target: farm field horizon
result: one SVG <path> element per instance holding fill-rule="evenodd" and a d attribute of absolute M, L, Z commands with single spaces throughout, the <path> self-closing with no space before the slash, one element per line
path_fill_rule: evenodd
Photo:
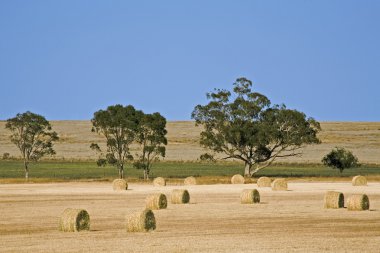
<path fill-rule="evenodd" d="M 351 177 L 357 174 L 369 176 L 375 181 L 379 177 L 375 176 L 380 174 L 380 122 L 321 122 L 322 131 L 318 134 L 322 143 L 318 145 L 311 145 L 306 147 L 302 156 L 285 159 L 280 159 L 273 165 L 259 172 L 256 176 L 289 177 L 313 177 L 338 178 Z M 98 167 L 95 162 L 97 155 L 89 147 L 92 142 L 97 142 L 101 145 L 105 145 L 103 137 L 91 132 L 91 121 L 52 121 L 53 129 L 58 132 L 60 139 L 55 145 L 57 155 L 46 158 L 38 163 L 32 165 L 30 174 L 31 180 L 36 179 L 56 180 L 110 179 L 117 177 L 117 171 L 113 166 Z M 151 173 L 151 178 L 158 176 L 181 179 L 188 176 L 205 177 L 222 177 L 217 180 L 211 180 L 205 179 L 205 183 L 210 182 L 226 182 L 231 175 L 243 173 L 243 164 L 236 161 L 211 163 L 199 162 L 199 156 L 206 151 L 199 144 L 200 127 L 196 127 L 194 121 L 171 121 L 167 123 L 168 135 L 168 142 L 166 156 L 161 162 L 155 163 Z M 321 166 L 321 158 L 335 146 L 342 146 L 352 151 L 363 165 L 354 169 L 348 169 L 341 173 L 337 170 Z M 0 160 L 0 177 L 3 182 L 9 182 L 10 178 L 23 178 L 23 166 L 21 160 Z M 7 152 L 13 157 L 19 157 L 19 152 L 15 145 L 10 142 L 7 131 L 4 127 L 4 121 L 0 121 L 0 155 Z M 143 171 L 132 168 L 131 164 L 126 164 L 126 178 L 140 179 Z"/>
<path fill-rule="evenodd" d="M 80 1 L 20 1 L 0 0 L 0 30 L 3 38 L 0 42 L 0 184 L 0 253 L 46 252 L 237 253 L 320 253 L 375 253 L 380 251 L 380 106 L 379 43 L 380 1 Z"/>
<path fill-rule="evenodd" d="M 318 135 L 322 143 L 320 144 L 309 145 L 304 148 L 302 156 L 275 160 L 279 163 L 320 164 L 323 156 L 337 146 L 346 148 L 352 151 L 358 158 L 360 163 L 369 164 L 380 165 L 380 122 L 321 122 L 321 131 Z M 91 143 L 99 143 L 101 147 L 105 147 L 105 141 L 103 137 L 90 131 L 92 126 L 90 120 L 63 120 L 59 121 L 51 121 L 53 130 L 57 132 L 60 138 L 54 145 L 57 154 L 52 157 L 47 157 L 44 159 L 84 161 L 90 160 L 93 161 L 97 159 L 97 154 L 90 147 Z M 202 127 L 196 127 L 194 121 L 169 121 L 167 124 L 167 133 L 168 144 L 166 147 L 166 156 L 160 160 L 167 161 L 195 161 L 199 160 L 199 156 L 208 151 L 199 145 L 199 137 Z M 10 142 L 9 135 L 9 131 L 5 129 L 5 121 L 0 121 L 0 157 L 5 153 L 9 153 L 13 157 L 20 157 L 19 151 L 15 145 Z M 131 149 L 132 153 L 136 150 L 136 146 L 132 145 Z"/>

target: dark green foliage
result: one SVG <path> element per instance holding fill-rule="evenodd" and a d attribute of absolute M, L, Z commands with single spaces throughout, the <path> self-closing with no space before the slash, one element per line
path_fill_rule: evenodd
<path fill-rule="evenodd" d="M 129 146 L 134 142 L 140 145 L 141 149 L 136 155 L 136 159 L 133 163 L 133 166 L 138 169 L 143 169 L 144 173 L 144 178 L 149 178 L 150 169 L 154 161 L 158 160 L 159 156 L 165 157 L 165 145 L 167 144 L 166 133 L 166 119 L 158 113 L 146 114 L 130 105 L 125 107 L 121 105 L 110 106 L 105 110 L 96 111 L 92 120 L 93 126 L 93 131 L 102 134 L 107 139 L 107 151 L 103 153 L 98 144 L 92 143 L 90 148 L 100 153 L 100 157 L 97 162 L 98 166 L 104 166 L 108 164 L 118 167 L 120 179 L 124 177 L 124 171 L 125 163 L 134 159 L 130 151 Z"/>
<path fill-rule="evenodd" d="M 124 168 L 126 161 L 131 160 L 133 158 L 130 152 L 129 146 L 135 139 L 138 130 L 139 122 L 143 113 L 137 110 L 132 106 L 113 105 L 115 106 L 110 106 L 105 110 L 100 110 L 94 113 L 94 117 L 91 121 L 93 125 L 92 131 L 96 132 L 104 136 L 106 140 L 107 149 L 105 155 L 105 159 L 102 158 L 103 154 L 98 144 L 92 143 L 90 147 L 95 150 L 101 153 L 101 157 L 96 164 L 100 166 L 104 166 L 106 162 L 118 168 L 120 178 L 124 178 Z"/>
<path fill-rule="evenodd" d="M 324 165 L 337 169 L 342 173 L 344 169 L 353 168 L 353 167 L 357 167 L 361 166 L 359 165 L 357 157 L 353 155 L 351 151 L 345 149 L 343 148 L 337 147 L 334 149 L 329 153 L 325 156 L 323 157 L 322 162 Z"/>
<path fill-rule="evenodd" d="M 210 162 L 216 162 L 216 160 L 213 155 L 212 155 L 208 153 L 203 153 L 205 154 L 200 155 L 200 159 L 201 161 Z"/>
<path fill-rule="evenodd" d="M 223 159 L 236 159 L 245 162 L 245 175 L 251 176 L 263 168 L 267 167 L 277 158 L 295 156 L 301 154 L 300 149 L 307 144 L 320 143 L 317 134 L 320 129 L 319 123 L 311 118 L 306 118 L 305 114 L 296 110 L 292 110 L 288 109 L 284 106 L 272 105 L 269 99 L 265 96 L 251 90 L 252 82 L 245 78 L 239 78 L 236 81 L 232 92 L 218 89 L 211 93 L 207 93 L 207 98 L 211 101 L 206 105 L 197 105 L 192 114 L 192 118 L 195 119 L 197 125 L 203 125 L 205 130 L 201 132 L 201 145 L 217 153 L 222 153 L 226 155 Z M 251 168 L 256 165 L 255 169 Z"/>
<path fill-rule="evenodd" d="M 166 127 L 166 119 L 157 112 L 152 114 L 143 114 L 140 120 L 140 123 L 138 128 L 138 132 L 136 137 L 136 141 L 140 144 L 141 148 L 140 152 L 137 156 L 137 160 L 133 164 L 135 168 L 144 170 L 144 179 L 148 179 L 151 168 L 153 162 L 158 160 L 160 156 L 165 157 L 165 153 L 166 149 L 164 145 L 167 145 L 167 141 L 166 136 L 167 132 Z"/>
<path fill-rule="evenodd" d="M 17 114 L 16 117 L 8 119 L 6 124 L 6 128 L 12 132 L 11 137 L 11 142 L 17 146 L 21 153 L 22 157 L 24 161 L 25 175 L 26 179 L 28 179 L 29 173 L 29 161 L 37 161 L 41 158 L 46 155 L 54 155 L 53 142 L 59 140 L 57 133 L 53 131 L 49 122 L 42 116 L 28 111 L 21 114 Z"/>

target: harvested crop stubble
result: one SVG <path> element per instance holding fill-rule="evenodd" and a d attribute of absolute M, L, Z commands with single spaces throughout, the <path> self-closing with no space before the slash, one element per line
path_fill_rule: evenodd
<path fill-rule="evenodd" d="M 153 180 L 153 185 L 156 186 L 166 186 L 166 181 L 165 179 L 161 177 L 158 177 Z"/>
<path fill-rule="evenodd" d="M 260 203 L 260 196 L 259 192 L 255 189 L 246 189 L 242 191 L 241 196 L 241 203 L 244 204 L 249 204 Z"/>
<path fill-rule="evenodd" d="M 287 191 L 288 187 L 287 182 L 285 179 L 281 178 L 274 180 L 272 184 L 272 190 L 277 191 Z"/>
<path fill-rule="evenodd" d="M 167 208 L 167 199 L 165 195 L 161 193 L 156 193 L 158 194 L 153 194 L 148 196 L 146 199 L 146 208 L 154 210 L 163 209 Z"/>
<path fill-rule="evenodd" d="M 189 203 L 190 199 L 190 196 L 188 191 L 186 190 L 178 189 L 174 189 L 172 192 L 171 199 L 171 203 L 174 204 L 182 204 Z"/>
<path fill-rule="evenodd" d="M 327 191 L 324 198 L 324 208 L 330 209 L 334 209 L 343 208 L 344 206 L 344 197 L 343 193 L 339 192 L 331 191 Z"/>
<path fill-rule="evenodd" d="M 271 187 L 271 179 L 268 177 L 260 177 L 257 181 L 257 183 L 258 187 Z"/>
<path fill-rule="evenodd" d="M 76 209 L 68 208 L 63 211 L 63 212 L 60 218 L 60 224 L 59 228 L 61 231 L 68 232 L 78 232 L 82 230 L 89 230 L 90 226 L 90 219 L 89 215 L 87 211 L 83 209 Z"/>
<path fill-rule="evenodd" d="M 347 209 L 351 211 L 356 211 L 369 210 L 369 205 L 370 205 L 368 196 L 365 194 L 356 194 L 351 196 L 350 196 L 347 201 Z"/>
<path fill-rule="evenodd" d="M 121 191 L 126 190 L 128 189 L 128 185 L 126 181 L 127 180 L 121 179 L 115 179 L 113 182 L 113 190 L 116 191 Z"/>
<path fill-rule="evenodd" d="M 126 215 L 126 228 L 127 232 L 145 232 L 156 229 L 156 222 L 154 214 L 151 209 L 145 209 L 145 210 L 132 213 Z"/>
<path fill-rule="evenodd" d="M 195 185 L 197 184 L 196 179 L 195 177 L 191 176 L 186 178 L 185 177 L 184 184 L 185 185 Z"/>
<path fill-rule="evenodd" d="M 352 184 L 354 186 L 366 186 L 367 184 L 367 179 L 363 176 L 358 175 L 358 176 L 353 177 Z"/>
<path fill-rule="evenodd" d="M 231 179 L 231 183 L 234 184 L 244 184 L 245 180 L 244 177 L 239 174 L 234 175 Z"/>

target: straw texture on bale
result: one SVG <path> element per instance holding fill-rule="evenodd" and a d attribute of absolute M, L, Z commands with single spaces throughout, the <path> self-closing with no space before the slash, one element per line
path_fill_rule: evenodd
<path fill-rule="evenodd" d="M 358 175 L 358 176 L 353 177 L 352 184 L 354 186 L 365 186 L 367 185 L 367 181 L 365 177 L 363 176 Z"/>
<path fill-rule="evenodd" d="M 113 182 L 113 190 L 116 191 L 120 191 L 127 190 L 128 186 L 127 182 L 125 181 L 127 180 L 121 179 L 115 179 Z"/>
<path fill-rule="evenodd" d="M 60 224 L 59 228 L 61 231 L 68 232 L 78 232 L 82 230 L 89 230 L 90 226 L 90 219 L 89 215 L 87 211 L 83 209 L 76 209 L 68 208 L 63 211 L 63 212 L 60 218 Z"/>
<path fill-rule="evenodd" d="M 156 186 L 166 186 L 166 181 L 165 179 L 161 177 L 158 177 L 153 180 L 153 185 Z"/>
<path fill-rule="evenodd" d="M 257 181 L 257 183 L 258 187 L 271 187 L 271 179 L 268 177 L 260 177 Z"/>
<path fill-rule="evenodd" d="M 185 177 L 184 184 L 185 185 L 195 185 L 197 184 L 196 179 L 196 178 L 191 176 L 186 178 Z"/>
<path fill-rule="evenodd" d="M 260 203 L 260 196 L 259 192 L 255 189 L 246 189 L 242 191 L 241 196 L 241 203 L 244 204 L 249 204 Z"/>
<path fill-rule="evenodd" d="M 245 180 L 244 177 L 239 174 L 234 175 L 231 179 L 231 183 L 234 184 L 244 184 Z"/>
<path fill-rule="evenodd" d="M 146 210 L 136 212 L 129 214 L 126 215 L 126 228 L 127 232 L 145 232 L 156 229 L 156 222 L 154 214 L 151 209 L 144 209 Z"/>
<path fill-rule="evenodd" d="M 174 204 L 182 204 L 189 203 L 190 199 L 190 195 L 188 191 L 186 190 L 178 189 L 174 189 L 172 192 L 171 199 L 171 203 Z"/>
<path fill-rule="evenodd" d="M 343 193 L 339 192 L 331 191 L 327 191 L 324 198 L 324 208 L 330 209 L 334 209 L 343 208 L 344 206 L 344 197 Z"/>
<path fill-rule="evenodd" d="M 277 191 L 286 191 L 288 188 L 287 181 L 285 179 L 281 178 L 274 180 L 272 184 L 272 190 Z"/>
<path fill-rule="evenodd" d="M 154 210 L 163 209 L 167 208 L 167 199 L 165 195 L 160 193 L 156 193 L 158 194 L 153 194 L 148 196 L 146 199 L 146 208 Z"/>
<path fill-rule="evenodd" d="M 356 211 L 369 210 L 369 207 L 370 205 L 368 196 L 364 194 L 356 194 L 351 196 L 350 196 L 347 201 L 347 209 L 351 211 Z"/>

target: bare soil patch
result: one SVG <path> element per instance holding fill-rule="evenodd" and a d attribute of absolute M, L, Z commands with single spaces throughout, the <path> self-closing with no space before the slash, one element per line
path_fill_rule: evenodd
<path fill-rule="evenodd" d="M 255 184 L 235 185 L 200 185 L 155 187 L 150 185 L 130 183 L 128 191 L 122 193 L 114 192 L 111 183 L 93 182 L 38 184 L 0 184 L 0 252 L 7 252 L 377 252 L 380 246 L 380 183 L 369 183 L 368 186 L 353 187 L 350 182 L 290 182 L 286 192 L 275 192 L 268 188 L 258 188 L 262 203 L 250 205 L 240 204 L 240 194 L 243 189 L 257 188 Z M 157 222 L 157 228 L 154 232 L 144 233 L 127 233 L 124 226 L 125 213 L 140 210 L 145 206 L 145 197 L 152 193 L 163 192 L 169 197 L 172 190 L 177 188 L 188 189 L 191 196 L 190 204 L 180 205 L 169 204 L 167 209 L 154 211 Z M 353 193 L 364 193 L 370 197 L 370 211 L 351 212 L 346 209 L 323 209 L 323 196 L 327 190 L 342 191 L 346 199 Z M 66 207 L 87 209 L 91 218 L 90 232 L 66 233 L 58 230 L 59 216 Z"/>

